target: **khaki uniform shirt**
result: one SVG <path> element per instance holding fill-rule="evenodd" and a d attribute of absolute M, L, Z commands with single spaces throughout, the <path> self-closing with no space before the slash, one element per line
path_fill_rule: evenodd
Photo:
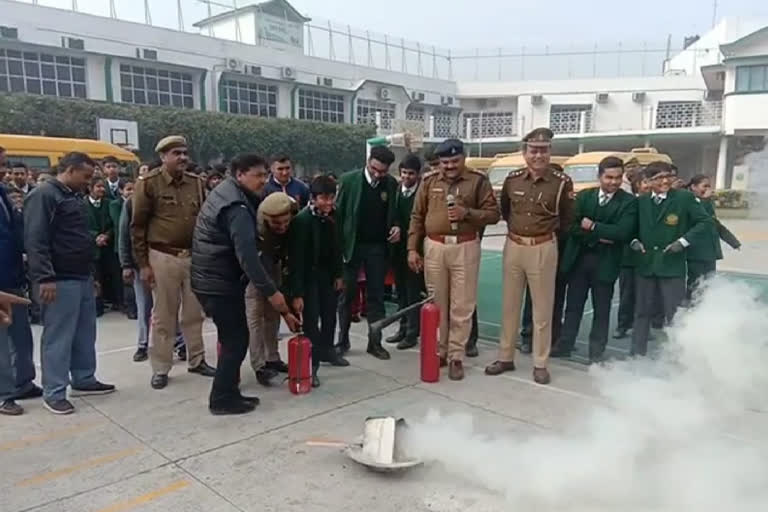
<path fill-rule="evenodd" d="M 500 199 L 502 216 L 507 222 L 509 232 L 519 236 L 531 237 L 544 235 L 556 232 L 565 233 L 569 229 L 573 219 L 575 197 L 572 180 L 565 174 L 552 169 L 540 177 L 535 177 L 527 168 L 511 172 L 504 181 Z"/>
<path fill-rule="evenodd" d="M 498 223 L 500 217 L 497 202 L 487 174 L 467 168 L 454 180 L 447 180 L 440 171 L 433 171 L 425 174 L 417 191 L 411 216 L 408 237 L 408 250 L 420 250 L 421 243 L 425 236 L 436 235 L 450 235 L 478 233 L 487 225 Z M 452 230 L 448 214 L 447 195 L 454 195 L 456 204 L 468 208 L 466 217 L 458 223 L 458 230 Z"/>
<path fill-rule="evenodd" d="M 139 178 L 133 197 L 133 211 L 131 230 L 135 258 L 139 267 L 148 266 L 149 245 L 158 244 L 177 249 L 191 249 L 193 233 L 197 217 L 205 197 L 203 180 L 192 172 L 184 172 L 179 179 L 174 179 L 168 171 L 162 166 Z"/>

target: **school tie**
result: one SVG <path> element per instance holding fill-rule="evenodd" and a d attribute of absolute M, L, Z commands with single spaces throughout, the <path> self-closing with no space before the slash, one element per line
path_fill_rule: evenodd
<path fill-rule="evenodd" d="M 657 196 L 654 196 L 654 202 L 656 206 L 660 205 L 663 201 L 664 199 L 665 198 L 659 195 L 655 195 Z"/>
<path fill-rule="evenodd" d="M 608 202 L 608 196 L 603 194 L 601 194 L 599 198 L 599 206 L 602 207 Z"/>

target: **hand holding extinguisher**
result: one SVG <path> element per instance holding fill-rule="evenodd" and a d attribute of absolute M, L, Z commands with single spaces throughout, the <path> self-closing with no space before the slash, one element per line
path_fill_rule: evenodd
<path fill-rule="evenodd" d="M 301 322 L 291 311 L 286 302 L 284 295 L 278 291 L 267 299 L 276 311 L 280 313 L 291 331 L 294 332 L 298 332 L 301 326 Z"/>

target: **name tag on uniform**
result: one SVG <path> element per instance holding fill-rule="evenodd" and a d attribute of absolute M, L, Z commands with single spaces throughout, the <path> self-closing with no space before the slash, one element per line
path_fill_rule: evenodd
<path fill-rule="evenodd" d="M 514 195 L 523 196 L 525 195 L 525 192 L 523 191 L 514 191 L 512 192 Z"/>
<path fill-rule="evenodd" d="M 444 189 L 440 188 L 434 188 L 430 190 L 433 192 L 444 192 Z"/>

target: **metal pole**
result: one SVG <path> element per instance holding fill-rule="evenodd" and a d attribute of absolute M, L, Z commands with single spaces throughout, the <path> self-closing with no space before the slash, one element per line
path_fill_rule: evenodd
<path fill-rule="evenodd" d="M 479 48 L 475 48 L 475 72 L 474 79 L 478 81 L 479 69 Z"/>
<path fill-rule="evenodd" d="M 594 44 L 593 55 L 593 78 L 597 78 L 597 63 L 598 47 L 597 43 Z"/>
<path fill-rule="evenodd" d="M 520 68 L 521 76 L 521 80 L 525 80 L 525 54 L 526 48 L 524 44 L 521 48 L 521 55 L 520 53 L 521 59 L 521 70 Z"/>
<path fill-rule="evenodd" d="M 110 10 L 110 18 L 115 19 L 117 18 L 116 8 L 115 4 L 115 0 L 110 0 L 109 6 Z"/>
<path fill-rule="evenodd" d="M 178 25 L 179 31 L 184 31 L 184 24 L 182 6 L 182 0 L 177 0 Z"/>
<path fill-rule="evenodd" d="M 72 10 L 76 12 L 78 11 L 78 7 L 77 0 L 72 0 Z"/>
<path fill-rule="evenodd" d="M 432 51 L 432 56 L 433 74 L 433 78 L 438 78 L 437 60 L 436 53 L 436 49 L 434 45 L 433 44 Z"/>
<path fill-rule="evenodd" d="M 333 32 L 330 20 L 328 22 L 329 45 L 329 59 L 331 60 L 335 60 L 336 58 L 335 51 L 334 47 Z"/>
<path fill-rule="evenodd" d="M 239 15 L 236 13 L 237 9 L 237 2 L 236 0 L 232 0 L 233 2 L 233 9 L 235 13 L 235 33 L 236 41 L 238 42 L 242 42 L 241 39 L 242 39 L 240 22 Z"/>
<path fill-rule="evenodd" d="M 449 48 L 447 57 L 448 65 L 448 76 L 449 80 L 453 80 L 453 75 L 452 60 L 451 51 Z"/>
<path fill-rule="evenodd" d="M 385 58 L 385 67 L 387 70 L 391 70 L 391 62 L 389 49 L 388 36 L 386 33 L 384 36 Z"/>
<path fill-rule="evenodd" d="M 420 43 L 418 41 L 417 44 L 417 72 L 419 76 L 423 76 L 422 56 L 421 47 Z"/>
<path fill-rule="evenodd" d="M 149 0 L 144 0 L 145 19 L 145 23 L 149 25 L 152 25 L 151 11 L 150 9 Z M 209 5 L 209 10 L 210 8 L 210 3 Z"/>
<path fill-rule="evenodd" d="M 404 38 L 401 38 L 401 47 L 402 55 L 401 70 L 403 73 L 407 73 L 407 59 L 405 42 Z"/>
<path fill-rule="evenodd" d="M 370 32 L 366 30 L 367 48 L 367 62 L 369 67 L 374 67 L 373 62 L 372 48 L 371 43 Z"/>
<path fill-rule="evenodd" d="M 348 37 L 348 58 L 350 63 L 355 64 L 354 51 L 353 44 L 353 40 L 351 28 L 351 25 L 348 25 L 347 29 Z"/>
<path fill-rule="evenodd" d="M 503 50 L 500 46 L 498 49 L 498 80 L 501 81 L 502 77 L 502 58 Z"/>

